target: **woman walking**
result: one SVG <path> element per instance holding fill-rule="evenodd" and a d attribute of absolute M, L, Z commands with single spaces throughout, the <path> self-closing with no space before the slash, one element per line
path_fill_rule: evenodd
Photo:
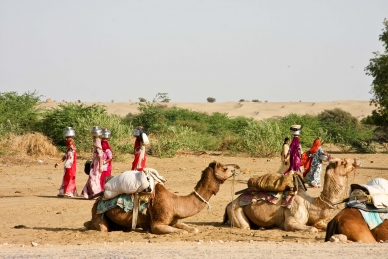
<path fill-rule="evenodd" d="M 145 135 L 144 131 L 142 126 L 138 126 L 134 131 L 134 135 L 136 138 L 134 146 L 134 159 L 132 165 L 132 170 L 136 170 L 141 171 L 146 167 L 146 161 L 145 144 L 143 138 L 143 134 Z"/>
<path fill-rule="evenodd" d="M 278 173 L 282 174 L 283 173 L 289 168 L 289 157 L 287 157 L 288 152 L 290 148 L 289 144 L 290 140 L 288 137 L 286 137 L 283 144 L 281 154 L 281 163 L 280 167 L 277 172 Z"/>
<path fill-rule="evenodd" d="M 94 148 L 92 161 L 91 163 L 91 167 L 88 179 L 84 188 L 81 195 L 88 199 L 101 192 L 101 185 L 100 181 L 103 170 L 102 165 L 103 167 L 103 154 L 100 136 L 101 136 L 102 132 L 101 128 L 96 126 L 91 129 L 91 134 L 93 138 L 93 148 Z"/>
<path fill-rule="evenodd" d="M 102 129 L 101 143 L 103 154 L 103 172 L 102 172 L 100 181 L 101 187 L 101 191 L 104 191 L 104 186 L 108 177 L 111 176 L 112 168 L 112 164 L 113 154 L 110 146 L 108 141 L 111 136 L 111 132 L 106 129 Z"/>
<path fill-rule="evenodd" d="M 76 166 L 77 160 L 76 147 L 74 142 L 73 137 L 75 137 L 75 132 L 70 126 L 65 130 L 64 135 L 66 139 L 66 146 L 67 148 L 64 155 L 54 166 L 56 168 L 60 163 L 64 162 L 64 173 L 62 183 L 60 187 L 58 197 L 64 197 L 69 198 L 78 196 L 76 188 Z"/>
<path fill-rule="evenodd" d="M 321 180 L 320 178 L 322 170 L 322 159 L 321 161 L 322 156 L 327 156 L 329 160 L 330 159 L 330 155 L 328 153 L 324 152 L 321 146 L 321 142 L 319 138 L 316 138 L 312 146 L 308 152 L 308 158 L 304 165 L 305 170 L 303 175 L 304 175 L 307 182 L 310 187 L 315 188 L 320 188 L 321 186 Z"/>
<path fill-rule="evenodd" d="M 301 173 L 300 169 L 301 165 L 301 159 L 302 149 L 301 147 L 299 138 L 300 132 L 302 128 L 300 125 L 294 125 L 290 127 L 291 133 L 293 137 L 286 159 L 289 158 L 290 160 L 290 165 L 288 169 L 284 172 L 284 176 L 290 173 L 294 174 L 295 173 L 299 174 Z"/>

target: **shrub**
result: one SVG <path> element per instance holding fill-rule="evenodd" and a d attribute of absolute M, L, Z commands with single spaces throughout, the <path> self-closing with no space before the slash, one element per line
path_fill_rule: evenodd
<path fill-rule="evenodd" d="M 29 92 L 19 95 L 15 92 L 8 92 L 0 93 L 0 133 L 3 134 L 10 132 L 17 134 L 33 130 L 34 126 L 38 121 L 41 110 L 38 107 L 40 99 L 36 91 L 31 93 Z"/>
<path fill-rule="evenodd" d="M 145 98 L 141 97 L 137 98 L 139 99 L 139 102 L 147 102 L 147 100 Z"/>
<path fill-rule="evenodd" d="M 211 103 L 216 102 L 216 99 L 212 97 L 208 97 L 207 100 L 210 104 Z"/>
<path fill-rule="evenodd" d="M 257 99 L 253 99 L 252 102 L 261 102 Z"/>
<path fill-rule="evenodd" d="M 64 152 L 65 146 L 65 138 L 63 137 L 63 133 L 66 127 L 73 127 L 76 132 L 76 136 L 75 140 L 78 150 L 86 152 L 92 152 L 92 140 L 90 136 L 90 130 L 93 126 L 97 125 L 103 128 L 108 128 L 112 133 L 112 137 L 110 141 L 111 145 L 117 149 L 113 151 L 130 152 L 130 147 L 133 146 L 133 142 L 129 144 L 125 142 L 128 137 L 132 136 L 132 132 L 134 128 L 131 124 L 126 124 L 119 116 L 107 113 L 105 106 L 96 105 L 88 106 L 81 104 L 65 103 L 67 104 L 61 104 L 56 108 L 51 109 L 45 112 L 44 116 L 39 125 L 39 130 L 52 139 L 55 144 Z"/>

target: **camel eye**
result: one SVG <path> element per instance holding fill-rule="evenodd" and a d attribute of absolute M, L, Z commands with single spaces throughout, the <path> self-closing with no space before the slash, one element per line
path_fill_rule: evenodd
<path fill-rule="evenodd" d="M 224 169 L 223 167 L 223 171 L 226 172 L 227 170 L 226 166 Z"/>

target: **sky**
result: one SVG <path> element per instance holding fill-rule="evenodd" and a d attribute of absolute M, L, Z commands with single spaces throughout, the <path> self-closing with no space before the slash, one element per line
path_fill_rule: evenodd
<path fill-rule="evenodd" d="M 241 99 L 274 102 L 305 101 L 370 100 L 372 96 L 369 92 L 373 78 L 366 75 L 364 70 L 375 51 L 383 52 L 383 45 L 378 39 L 382 32 L 384 18 L 388 18 L 388 0 L 313 0 L 282 0 L 205 0 L 201 1 L 191 0 L 142 0 L 136 1 L 102 0 L 0 0 L 0 92 L 16 91 L 20 94 L 36 91 L 43 100 L 50 98 L 56 101 L 111 102 L 136 102 L 141 97 L 152 101 L 158 93 L 166 93 L 172 102 L 206 102 L 208 97 L 216 98 L 216 102 L 236 102 Z"/>

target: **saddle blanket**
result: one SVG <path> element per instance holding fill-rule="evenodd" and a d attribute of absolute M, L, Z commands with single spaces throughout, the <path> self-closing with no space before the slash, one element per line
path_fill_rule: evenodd
<path fill-rule="evenodd" d="M 97 214 L 101 214 L 115 207 L 115 206 L 119 206 L 121 208 L 126 212 L 133 211 L 134 203 L 133 205 L 133 200 L 131 196 L 126 194 L 120 194 L 114 198 L 107 200 L 100 200 L 97 206 Z M 145 214 L 145 210 L 148 206 L 148 203 L 141 201 L 140 204 L 139 208 L 139 212 Z"/>
<path fill-rule="evenodd" d="M 239 205 L 242 206 L 246 206 L 250 204 L 251 204 L 253 199 L 260 200 L 264 200 L 269 202 L 273 204 L 277 204 L 279 200 L 279 198 L 282 198 L 281 202 L 281 206 L 289 208 L 293 202 L 295 198 L 295 196 L 285 195 L 281 193 L 275 192 L 261 192 L 251 193 L 247 192 L 242 194 L 239 197 Z"/>
<path fill-rule="evenodd" d="M 359 210 L 367 224 L 368 224 L 369 229 L 373 229 L 381 224 L 385 220 L 388 218 L 388 213 L 369 212 L 365 211 L 359 209 Z"/>

